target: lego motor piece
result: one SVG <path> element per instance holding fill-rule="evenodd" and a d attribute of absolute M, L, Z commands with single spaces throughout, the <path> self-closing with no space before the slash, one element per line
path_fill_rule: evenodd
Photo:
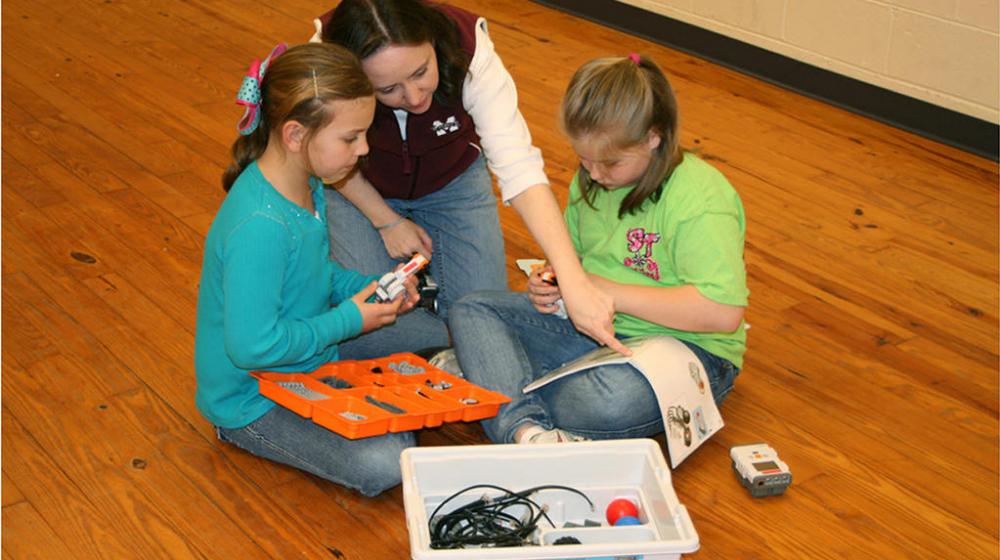
<path fill-rule="evenodd" d="M 526 275 L 531 276 L 536 269 L 545 266 L 546 261 L 538 259 L 517 259 L 517 265 Z M 547 284 L 554 286 L 558 286 L 558 282 L 555 273 L 550 271 L 540 274 L 540 279 Z M 554 314 L 558 317 L 567 319 L 568 317 L 565 307 L 565 303 L 561 297 L 553 303 L 558 307 Z"/>
<path fill-rule="evenodd" d="M 432 276 L 428 273 L 420 274 L 417 288 L 420 299 L 417 306 L 425 308 L 434 313 L 438 313 L 438 305 L 437 298 L 439 291 L 439 286 Z"/>
<path fill-rule="evenodd" d="M 754 498 L 770 496 L 783 494 L 791 482 L 792 476 L 788 466 L 778 458 L 777 451 L 763 443 L 731 447 L 730 454 L 733 462 L 732 466 L 744 487 L 748 489 Z"/>
<path fill-rule="evenodd" d="M 380 278 L 374 295 L 372 301 L 376 303 L 383 303 L 395 300 L 401 294 L 405 291 L 405 283 L 406 279 L 416 273 L 427 265 L 429 261 L 421 253 L 416 253 L 406 264 L 397 270 L 387 273 Z"/>

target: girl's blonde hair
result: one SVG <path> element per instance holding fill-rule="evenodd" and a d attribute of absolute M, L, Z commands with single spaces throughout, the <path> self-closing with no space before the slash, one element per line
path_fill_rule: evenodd
<path fill-rule="evenodd" d="M 224 190 L 228 191 L 245 168 L 263 154 L 268 145 L 272 131 L 278 129 L 287 121 L 298 121 L 307 131 L 305 142 L 316 132 L 332 121 L 335 116 L 328 101 L 350 100 L 373 95 L 373 88 L 356 57 L 343 47 L 325 43 L 310 43 L 292 47 L 272 60 L 267 68 L 261 84 L 260 122 L 254 131 L 237 139 L 232 146 L 233 161 L 223 174 L 222 181 Z"/>
<path fill-rule="evenodd" d="M 571 138 L 586 136 L 603 141 L 603 150 L 616 151 L 646 143 L 651 132 L 660 135 L 660 145 L 653 149 L 652 159 L 646 171 L 622 202 L 619 209 L 619 217 L 636 212 L 648 200 L 657 201 L 662 191 L 662 186 L 682 159 L 678 138 L 678 110 L 673 90 L 664 74 L 653 61 L 643 56 L 633 55 L 627 57 L 612 57 L 595 59 L 581 66 L 572 77 L 562 102 L 560 124 L 564 132 Z M 592 206 L 598 185 L 582 165 L 579 170 L 581 194 L 586 202 Z"/>

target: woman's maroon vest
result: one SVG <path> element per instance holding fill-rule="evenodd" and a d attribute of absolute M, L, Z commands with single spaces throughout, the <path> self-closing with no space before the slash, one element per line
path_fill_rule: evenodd
<path fill-rule="evenodd" d="M 434 192 L 442 188 L 468 168 L 479 157 L 479 138 L 475 131 L 473 120 L 461 105 L 453 107 L 445 106 L 435 99 L 429 110 L 422 114 L 409 114 L 406 123 L 407 141 L 403 142 L 395 115 L 390 108 L 377 103 L 373 124 L 366 135 L 371 150 L 361 168 L 363 174 L 375 187 L 384 198 L 415 199 Z M 475 51 L 475 30 L 478 16 L 452 6 L 434 5 L 456 24 L 461 48 L 471 58 Z M 319 18 L 325 27 L 332 14 L 332 10 Z"/>

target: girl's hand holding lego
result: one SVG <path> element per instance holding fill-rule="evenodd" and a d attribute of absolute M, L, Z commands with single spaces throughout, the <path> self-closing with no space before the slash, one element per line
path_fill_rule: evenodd
<path fill-rule="evenodd" d="M 551 266 L 538 267 L 534 269 L 528 279 L 528 289 L 529 299 L 537 310 L 542 313 L 555 313 L 559 308 L 556 303 L 562 296 L 560 289 L 557 285 L 550 281 L 542 279 L 542 274 L 545 273 L 553 274 L 554 272 Z"/>
<path fill-rule="evenodd" d="M 377 282 L 373 281 L 367 286 L 351 298 L 357 306 L 362 316 L 362 334 L 392 324 L 406 301 L 408 297 L 399 297 L 392 301 L 381 303 L 370 303 L 366 301 L 375 293 Z M 407 294 L 410 293 L 411 286 L 407 285 Z"/>
<path fill-rule="evenodd" d="M 405 218 L 400 218 L 395 222 L 390 222 L 378 228 L 380 234 L 389 256 L 395 259 L 408 259 L 415 253 L 419 252 L 429 260 L 432 256 L 432 239 L 421 226 Z"/>
<path fill-rule="evenodd" d="M 417 305 L 420 299 L 418 288 L 419 280 L 416 274 L 407 277 L 404 283 L 405 291 L 398 299 L 402 301 L 402 304 L 399 309 L 397 314 L 402 314 L 407 312 Z M 400 265 L 401 268 L 405 263 Z"/>

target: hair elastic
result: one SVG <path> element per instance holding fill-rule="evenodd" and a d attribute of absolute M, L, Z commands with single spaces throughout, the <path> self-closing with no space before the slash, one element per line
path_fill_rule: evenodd
<path fill-rule="evenodd" d="M 636 53 L 633 52 L 628 55 L 628 57 L 634 64 L 638 66 L 640 63 L 640 55 Z"/>

